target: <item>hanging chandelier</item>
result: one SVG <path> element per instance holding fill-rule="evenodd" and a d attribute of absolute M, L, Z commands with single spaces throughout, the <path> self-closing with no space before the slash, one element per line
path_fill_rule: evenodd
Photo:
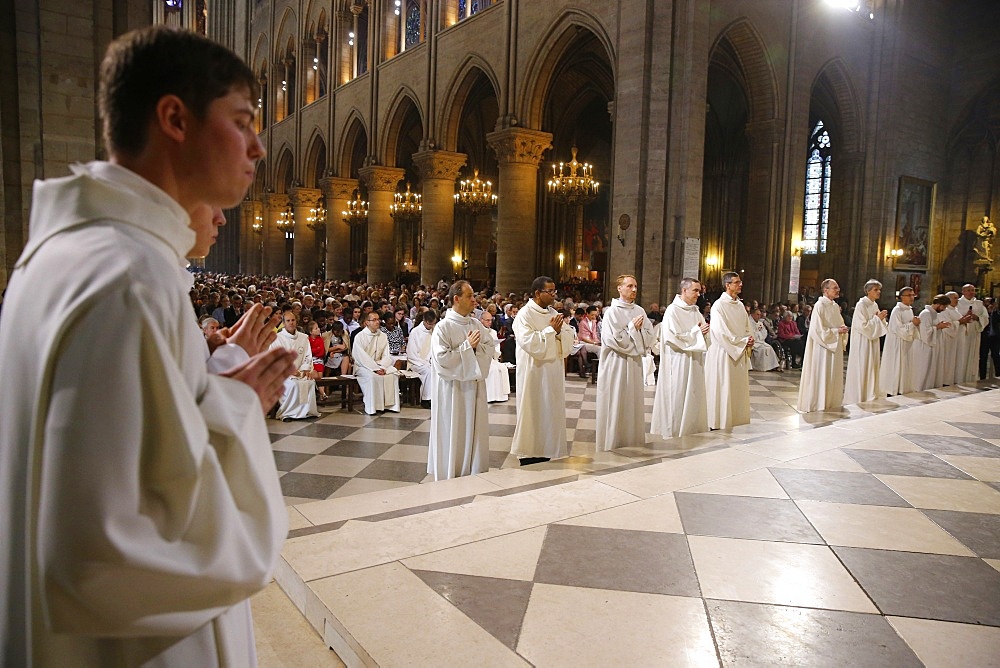
<path fill-rule="evenodd" d="M 593 164 L 577 162 L 577 146 L 572 146 L 572 160 L 568 163 L 558 163 L 558 173 L 556 164 L 552 163 L 553 176 L 548 182 L 547 187 L 549 195 L 556 201 L 569 205 L 585 205 L 595 200 L 598 194 L 599 184 L 593 177 Z"/>
<path fill-rule="evenodd" d="M 488 181 L 482 181 L 478 176 L 478 169 L 474 169 L 474 178 L 460 181 L 460 191 L 454 195 L 455 205 L 463 212 L 474 216 L 482 214 L 496 205 L 498 195 L 492 194 L 492 183 Z"/>
<path fill-rule="evenodd" d="M 369 205 L 367 201 L 361 200 L 359 191 L 354 190 L 354 199 L 347 201 L 347 210 L 342 211 L 343 221 L 353 227 L 361 224 L 367 221 L 368 217 Z"/>
<path fill-rule="evenodd" d="M 294 213 L 290 205 L 288 205 L 279 213 L 278 220 L 275 222 L 278 229 L 285 233 L 291 232 L 293 230 L 295 221 L 294 218 Z"/>
<path fill-rule="evenodd" d="M 321 198 L 316 207 L 310 209 L 310 213 L 306 221 L 307 226 L 311 229 L 317 232 L 324 231 L 326 226 L 327 212 L 323 204 L 323 200 Z"/>
<path fill-rule="evenodd" d="M 400 193 L 398 192 L 394 194 L 394 202 L 390 207 L 390 214 L 392 218 L 396 223 L 413 222 L 420 219 L 422 212 L 421 195 L 411 192 L 409 183 L 407 183 L 406 193 Z"/>
<path fill-rule="evenodd" d="M 263 220 L 261 215 L 255 215 L 254 220 L 251 226 L 253 231 L 255 235 L 261 235 L 263 231 Z"/>

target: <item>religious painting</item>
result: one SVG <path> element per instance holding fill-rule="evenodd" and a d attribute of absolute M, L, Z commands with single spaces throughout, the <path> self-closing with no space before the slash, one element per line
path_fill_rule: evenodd
<path fill-rule="evenodd" d="M 918 273 L 913 273 L 915 274 L 910 274 L 909 287 L 913 288 L 914 292 L 914 297 L 919 300 L 923 275 Z"/>
<path fill-rule="evenodd" d="M 906 287 L 906 274 L 896 274 L 896 296 L 899 297 L 899 291 Z"/>
<path fill-rule="evenodd" d="M 896 216 L 896 240 L 895 247 L 903 251 L 902 255 L 894 261 L 894 269 L 904 271 L 927 271 L 933 207 L 935 192 L 935 183 L 906 176 L 900 176 Z"/>

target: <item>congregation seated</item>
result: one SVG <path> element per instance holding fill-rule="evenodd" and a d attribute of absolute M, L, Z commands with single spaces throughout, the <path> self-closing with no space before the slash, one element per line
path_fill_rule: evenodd
<path fill-rule="evenodd" d="M 480 345 L 492 346 L 493 352 L 489 375 L 486 382 L 487 402 L 499 402 L 508 400 L 510 392 L 510 375 L 506 366 L 500 363 L 500 344 L 496 332 L 492 327 L 493 323 L 493 315 L 486 309 L 479 318 L 486 329 L 486 335 L 489 340 L 483 340 Z"/>
<path fill-rule="evenodd" d="M 411 330 L 406 349 L 406 353 L 409 370 L 415 372 L 419 375 L 421 383 L 421 405 L 429 409 L 433 391 L 434 372 L 430 361 L 431 351 L 431 336 L 438 318 L 435 312 L 428 310 L 423 313 L 418 325 Z"/>
<path fill-rule="evenodd" d="M 285 381 L 282 395 L 275 413 L 275 418 L 283 420 L 300 419 L 319 415 L 316 399 L 316 384 L 313 378 L 314 367 L 309 338 L 304 332 L 298 330 L 297 316 L 293 308 L 287 306 L 282 313 L 283 328 L 279 331 L 271 348 L 278 347 L 294 351 L 296 355 L 295 363 L 296 373 Z"/>
<path fill-rule="evenodd" d="M 581 347 L 577 353 L 579 361 L 579 375 L 583 378 L 587 377 L 591 371 L 590 355 L 600 355 L 601 338 L 600 323 L 598 319 L 599 307 L 592 305 L 585 309 L 585 317 L 578 322 L 578 330 L 577 337 Z"/>
<path fill-rule="evenodd" d="M 788 351 L 789 359 L 792 368 L 800 368 L 805 346 L 805 340 L 799 329 L 793 311 L 787 311 L 778 325 L 778 339 L 781 345 Z"/>
<path fill-rule="evenodd" d="M 325 376 L 337 376 L 349 374 L 350 368 L 350 340 L 341 321 L 334 321 L 331 326 L 328 348 L 328 355 L 325 362 Z"/>
<path fill-rule="evenodd" d="M 377 312 L 369 312 L 365 317 L 365 326 L 356 336 L 351 346 L 356 376 L 362 391 L 365 411 L 368 415 L 373 415 L 378 411 L 389 410 L 395 412 L 400 412 L 399 376 L 389 349 L 389 343 L 386 334 L 381 331 L 381 319 Z"/>
<path fill-rule="evenodd" d="M 388 341 L 390 354 L 393 355 L 399 355 L 403 353 L 406 343 L 406 337 L 396 318 L 393 313 L 389 312 L 381 315 L 382 324 L 379 330 L 386 335 Z"/>
<path fill-rule="evenodd" d="M 752 310 L 752 321 L 754 345 L 751 351 L 751 368 L 756 371 L 780 371 L 780 364 L 776 353 L 768 342 L 768 333 L 760 308 Z"/>

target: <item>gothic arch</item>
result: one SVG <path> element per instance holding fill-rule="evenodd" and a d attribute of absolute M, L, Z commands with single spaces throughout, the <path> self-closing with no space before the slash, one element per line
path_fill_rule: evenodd
<path fill-rule="evenodd" d="M 263 32 L 258 35 L 252 54 L 253 53 L 250 63 L 255 70 L 259 75 L 259 68 L 262 62 L 265 66 L 269 60 L 268 56 L 270 49 L 268 36 Z"/>
<path fill-rule="evenodd" d="M 295 45 L 299 29 L 296 15 L 291 8 L 287 8 L 278 23 L 278 29 L 275 33 L 277 37 L 274 41 L 274 49 L 273 58 L 276 62 L 281 60 L 287 55 L 285 47 L 290 38 Z"/>
<path fill-rule="evenodd" d="M 402 86 L 388 106 L 389 111 L 382 140 L 379 144 L 381 149 L 378 153 L 381 164 L 389 166 L 396 166 L 396 159 L 402 131 L 411 114 L 415 114 L 422 128 L 424 124 L 424 114 L 419 105 L 419 97 L 407 86 Z"/>
<path fill-rule="evenodd" d="M 276 161 L 275 177 L 273 183 L 274 191 L 280 193 L 288 193 L 294 181 L 294 161 L 291 150 L 286 143 L 278 152 L 278 158 Z"/>
<path fill-rule="evenodd" d="M 772 64 L 766 50 L 763 40 L 748 19 L 741 18 L 724 29 L 710 51 L 713 54 L 723 41 L 728 41 L 737 57 L 743 77 L 743 81 L 749 94 L 750 121 L 764 121 L 776 118 L 779 108 L 777 84 Z"/>
<path fill-rule="evenodd" d="M 357 170 L 363 165 L 357 163 L 356 156 L 359 150 L 366 156 L 370 153 L 368 129 L 360 112 L 356 109 L 352 109 L 344 126 L 345 130 L 340 136 L 341 140 L 336 155 L 339 156 L 335 161 L 331 161 L 331 166 L 336 165 L 336 171 L 339 176 L 347 178 L 358 178 Z"/>
<path fill-rule="evenodd" d="M 499 87 L 496 73 L 482 57 L 474 53 L 469 53 L 457 69 L 447 89 L 439 126 L 442 130 L 441 143 L 440 149 L 455 151 L 458 143 L 458 135 L 463 113 L 471 91 L 479 79 L 483 77 L 488 80 L 493 90 L 495 98 L 499 99 Z"/>
<path fill-rule="evenodd" d="M 267 162 L 261 159 L 256 165 L 254 177 L 249 195 L 249 198 L 253 200 L 260 200 L 265 192 L 267 186 L 266 182 L 267 176 Z"/>
<path fill-rule="evenodd" d="M 326 142 L 320 130 L 315 128 L 308 142 L 303 172 L 304 176 L 303 182 L 306 187 L 313 188 L 319 188 L 319 180 L 325 176 L 329 159 Z"/>
<path fill-rule="evenodd" d="M 573 43 L 578 40 L 584 31 L 591 33 L 603 48 L 610 71 L 610 82 L 599 82 L 605 87 L 610 86 L 610 99 L 614 99 L 616 78 L 614 68 L 617 59 L 613 43 L 600 21 L 593 15 L 577 9 L 568 9 L 555 20 L 539 42 L 539 46 L 529 60 L 527 70 L 529 74 L 523 90 L 523 97 L 515 106 L 521 127 L 541 128 L 546 101 L 558 67 Z"/>
<path fill-rule="evenodd" d="M 840 149 L 851 154 L 863 149 L 863 138 L 862 117 L 855 87 L 844 62 L 839 58 L 834 58 L 821 69 L 813 83 L 811 90 L 815 91 L 819 87 L 825 88 L 827 94 L 834 102 L 837 108 L 837 129 L 839 133 Z"/>

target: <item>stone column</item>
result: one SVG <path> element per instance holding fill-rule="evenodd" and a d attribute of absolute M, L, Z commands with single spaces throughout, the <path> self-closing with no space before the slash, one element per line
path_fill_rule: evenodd
<path fill-rule="evenodd" d="M 453 273 L 452 255 L 454 254 L 455 195 L 455 182 L 459 175 L 459 170 L 466 162 L 466 154 L 437 150 L 426 150 L 413 154 L 414 162 L 420 171 L 422 188 L 422 224 L 421 236 L 423 243 L 420 255 L 420 282 L 431 286 L 444 276 L 450 280 Z"/>
<path fill-rule="evenodd" d="M 316 272 L 317 258 L 317 236 L 315 231 L 307 225 L 312 209 L 316 208 L 323 193 L 317 189 L 297 187 L 291 189 L 290 195 L 295 219 L 295 232 L 293 256 L 293 277 L 297 279 L 313 278 Z"/>
<path fill-rule="evenodd" d="M 280 218 L 280 213 L 286 209 L 290 202 L 289 195 L 282 193 L 268 193 L 266 197 L 266 209 L 264 215 L 263 243 L 264 247 L 264 273 L 272 276 L 281 275 L 287 272 L 288 264 L 286 256 L 286 244 L 285 233 L 277 227 L 277 222 Z"/>
<path fill-rule="evenodd" d="M 348 208 L 347 203 L 352 197 L 354 191 L 360 187 L 356 179 L 333 177 L 320 178 L 319 184 L 326 200 L 327 216 L 326 280 L 342 279 L 346 280 L 350 274 L 351 234 L 350 226 L 343 220 L 342 212 Z"/>
<path fill-rule="evenodd" d="M 260 257 L 259 248 L 260 237 L 252 230 L 259 203 L 253 200 L 247 199 L 240 203 L 240 246 L 239 271 L 244 274 L 259 274 L 259 268 L 254 266 L 255 255 L 258 262 Z M 257 252 L 253 253 L 256 248 Z"/>
<path fill-rule="evenodd" d="M 497 156 L 499 167 L 496 289 L 503 293 L 527 291 L 536 275 L 536 259 L 533 252 L 537 226 L 536 211 L 538 166 L 544 152 L 552 147 L 550 133 L 513 127 L 487 134 L 487 141 Z"/>
<path fill-rule="evenodd" d="M 748 123 L 746 130 L 750 146 L 749 175 L 746 195 L 747 217 L 746 225 L 740 232 L 738 258 L 739 266 L 729 267 L 737 271 L 744 270 L 744 295 L 749 295 L 768 303 L 787 298 L 788 277 L 783 268 L 791 264 L 783 255 L 784 244 L 791 242 L 777 224 L 776 207 L 778 183 L 781 123 L 775 120 Z"/>
<path fill-rule="evenodd" d="M 471 280 L 481 281 L 485 282 L 489 275 L 487 264 L 487 258 L 490 248 L 490 243 L 492 238 L 493 212 L 489 211 L 469 219 L 471 227 L 466 252 L 469 261 L 467 277 Z"/>
<path fill-rule="evenodd" d="M 394 246 L 393 223 L 390 214 L 390 207 L 399 181 L 404 178 L 404 169 L 379 166 L 368 166 L 360 169 L 360 177 L 367 187 L 369 194 L 367 280 L 368 284 L 390 282 L 394 280 L 398 269 L 394 265 Z"/>

